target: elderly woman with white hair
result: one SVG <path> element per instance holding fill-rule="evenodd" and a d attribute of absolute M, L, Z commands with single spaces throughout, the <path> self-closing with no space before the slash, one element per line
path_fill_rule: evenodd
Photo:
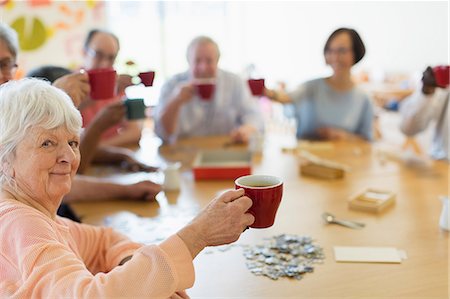
<path fill-rule="evenodd" d="M 134 243 L 111 229 L 80 224 L 56 215 L 56 211 L 64 195 L 70 191 L 73 179 L 80 161 L 79 146 L 79 136 L 81 125 L 81 117 L 71 100 L 65 93 L 43 81 L 35 79 L 25 79 L 4 84 L 0 89 L 0 245 L 0 298 L 108 298 L 113 297 L 188 298 L 184 290 L 192 286 L 194 281 L 193 259 L 204 247 L 230 243 L 236 241 L 244 229 L 254 221 L 254 217 L 246 212 L 251 205 L 251 200 L 245 196 L 243 190 L 229 191 L 215 199 L 195 218 L 178 232 L 160 244 L 145 246 Z"/>

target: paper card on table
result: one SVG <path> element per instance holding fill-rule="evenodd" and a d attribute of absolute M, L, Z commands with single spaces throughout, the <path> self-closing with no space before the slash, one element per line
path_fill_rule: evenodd
<path fill-rule="evenodd" d="M 350 247 L 334 246 L 335 261 L 340 262 L 356 262 L 379 263 L 401 263 L 402 259 L 406 259 L 406 254 L 404 251 L 391 247 Z"/>

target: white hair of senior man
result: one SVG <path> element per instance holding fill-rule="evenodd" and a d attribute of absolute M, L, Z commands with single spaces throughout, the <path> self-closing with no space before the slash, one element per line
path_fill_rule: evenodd
<path fill-rule="evenodd" d="M 81 131 L 82 119 L 79 111 L 77 110 L 69 96 L 61 90 L 52 86 L 46 81 L 39 79 L 27 78 L 8 82 L 0 86 L 0 185 L 7 183 L 11 183 L 12 178 L 7 174 L 7 170 L 5 166 L 9 165 L 10 161 L 19 143 L 23 141 L 30 129 L 37 127 L 41 127 L 48 130 L 64 127 L 71 133 L 79 135 Z"/>
<path fill-rule="evenodd" d="M 196 47 L 200 44 L 213 44 L 215 47 L 217 51 L 217 59 L 221 58 L 220 57 L 220 52 L 218 44 L 211 38 L 207 36 L 199 36 L 195 38 L 189 43 L 189 44 L 187 48 L 186 55 L 187 60 L 189 63 L 191 55 L 191 54 L 195 47 Z"/>

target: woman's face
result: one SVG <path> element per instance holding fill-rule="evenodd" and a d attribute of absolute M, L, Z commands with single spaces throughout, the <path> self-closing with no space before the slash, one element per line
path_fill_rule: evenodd
<path fill-rule="evenodd" d="M 350 70 L 354 63 L 355 58 L 354 57 L 353 47 L 351 38 L 349 34 L 345 32 L 343 32 L 336 35 L 331 41 L 328 48 L 325 52 L 325 59 L 327 64 L 331 66 L 335 74 L 338 74 L 342 72 L 347 72 Z"/>
<path fill-rule="evenodd" d="M 15 67 L 10 67 L 15 64 L 15 58 L 9 50 L 5 43 L 1 40 L 0 41 L 0 85 L 9 81 L 13 78 L 15 70 Z"/>
<path fill-rule="evenodd" d="M 51 204 L 59 204 L 62 197 L 70 191 L 72 180 L 76 172 L 80 162 L 79 141 L 79 136 L 70 133 L 63 127 L 52 130 L 47 130 L 40 127 L 35 127 L 30 130 L 23 141 L 18 146 L 12 164 L 13 175 L 20 191 L 24 192 L 27 196 L 39 202 L 44 206 Z"/>

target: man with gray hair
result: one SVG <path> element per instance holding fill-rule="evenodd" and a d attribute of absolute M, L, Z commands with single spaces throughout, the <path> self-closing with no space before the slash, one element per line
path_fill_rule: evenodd
<path fill-rule="evenodd" d="M 155 127 L 157 135 L 167 142 L 172 143 L 178 138 L 193 136 L 222 135 L 229 135 L 236 142 L 248 142 L 252 135 L 263 130 L 263 123 L 255 100 L 251 97 L 249 88 L 246 82 L 236 75 L 218 68 L 220 53 L 217 43 L 209 37 L 199 36 L 191 41 L 187 49 L 186 55 L 189 66 L 189 70 L 174 77 L 163 85 L 158 106 L 156 110 Z M 199 96 L 196 85 L 202 82 L 213 82 L 215 88 L 210 100 L 204 100 Z"/>

